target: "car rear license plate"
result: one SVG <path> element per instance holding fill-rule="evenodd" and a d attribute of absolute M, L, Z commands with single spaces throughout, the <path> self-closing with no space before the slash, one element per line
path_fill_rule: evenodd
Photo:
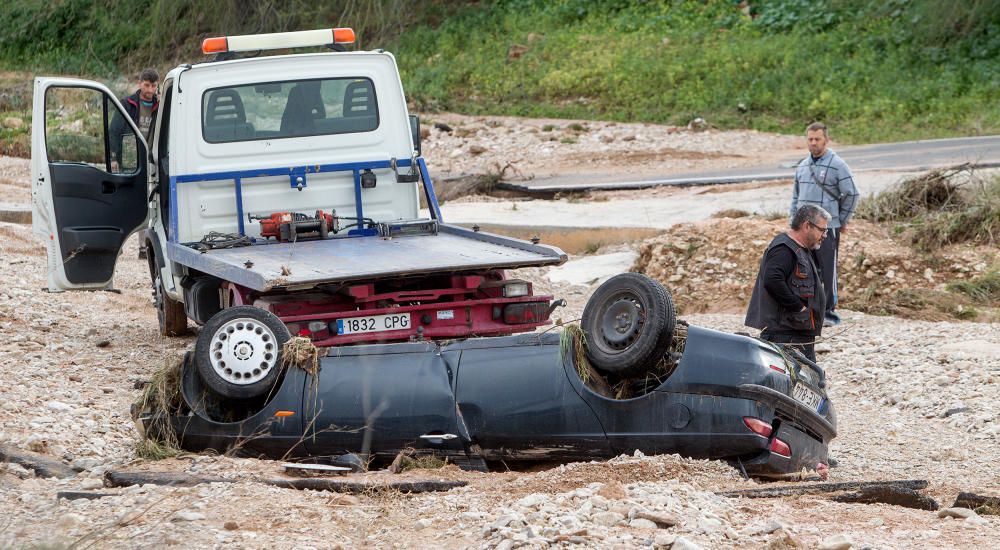
<path fill-rule="evenodd" d="M 340 335 L 401 330 L 410 328 L 411 324 L 411 318 L 409 313 L 403 313 L 399 314 L 392 314 L 368 316 L 345 318 L 337 320 L 337 334 Z"/>
<path fill-rule="evenodd" d="M 820 395 L 804 385 L 800 383 L 793 388 L 793 397 L 798 401 L 808 406 L 813 410 L 818 410 L 822 398 Z"/>

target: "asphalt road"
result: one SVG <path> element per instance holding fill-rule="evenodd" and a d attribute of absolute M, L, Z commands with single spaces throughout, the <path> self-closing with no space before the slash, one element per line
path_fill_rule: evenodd
<path fill-rule="evenodd" d="M 1000 136 L 974 137 L 927 140 L 846 147 L 835 149 L 855 172 L 875 171 L 910 172 L 967 163 L 984 168 L 1000 167 Z M 521 182 L 501 182 L 500 187 L 521 192 L 546 194 L 563 191 L 637 189 L 665 185 L 688 186 L 790 179 L 800 157 L 784 159 L 775 165 L 751 166 L 715 171 L 675 174 L 661 178 L 634 180 L 607 174 L 565 176 Z"/>

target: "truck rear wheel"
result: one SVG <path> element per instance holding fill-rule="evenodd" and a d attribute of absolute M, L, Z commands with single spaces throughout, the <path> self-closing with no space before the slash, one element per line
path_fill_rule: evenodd
<path fill-rule="evenodd" d="M 586 356 L 593 366 L 607 373 L 625 377 L 641 374 L 644 370 L 653 368 L 669 349 L 675 326 L 675 307 L 669 292 L 658 282 L 644 275 L 633 273 L 625 273 L 613 277 L 601 285 L 588 301 L 583 312 L 581 325 L 586 337 Z"/>
<path fill-rule="evenodd" d="M 166 336 L 181 336 L 187 333 L 187 319 L 183 304 L 169 297 L 166 293 L 161 279 L 159 259 L 153 250 L 152 246 L 147 243 L 147 260 L 152 281 L 154 302 L 156 308 L 160 334 Z"/>
<path fill-rule="evenodd" d="M 199 332 L 195 348 L 195 363 L 199 376 L 206 385 L 221 396 L 234 399 L 249 399 L 268 393 L 279 378 L 281 348 L 291 338 L 287 328 L 275 315 L 262 309 L 250 306 L 238 306 L 225 309 L 212 316 Z"/>

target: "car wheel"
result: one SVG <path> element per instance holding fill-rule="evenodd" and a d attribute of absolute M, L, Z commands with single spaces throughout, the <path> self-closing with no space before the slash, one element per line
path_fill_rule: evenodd
<path fill-rule="evenodd" d="M 668 350 L 675 326 L 675 307 L 670 293 L 658 282 L 644 275 L 633 273 L 625 273 L 611 278 L 600 286 L 587 302 L 582 315 L 582 328 L 586 336 L 586 356 L 593 366 L 607 373 L 625 377 L 635 375 L 655 366 Z"/>
<path fill-rule="evenodd" d="M 280 357 L 282 346 L 291 338 L 287 328 L 276 316 L 262 309 L 250 306 L 237 306 L 223 310 L 211 317 L 199 332 L 195 348 L 195 364 L 200 377 L 207 386 L 223 397 L 237 399 L 248 399 L 268 393 L 278 378 L 280 369 Z"/>
<path fill-rule="evenodd" d="M 152 282 L 154 303 L 157 313 L 160 334 L 166 336 L 180 336 L 187 333 L 187 317 L 182 303 L 172 299 L 166 293 L 161 278 L 159 264 L 155 255 L 151 252 L 146 255 Z"/>

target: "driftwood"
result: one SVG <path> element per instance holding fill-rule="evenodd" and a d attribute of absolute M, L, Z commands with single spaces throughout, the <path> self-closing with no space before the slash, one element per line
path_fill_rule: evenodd
<path fill-rule="evenodd" d="M 915 492 L 927 488 L 927 479 L 909 479 L 896 481 L 853 481 L 842 483 L 816 483 L 805 485 L 774 487 L 759 489 L 747 489 L 739 491 L 724 491 L 716 494 L 727 497 L 766 498 L 782 497 L 798 495 L 813 495 L 827 493 L 844 493 L 848 491 L 853 491 L 852 495 L 845 498 L 854 498 L 858 500 L 843 502 L 867 502 L 883 502 L 887 504 L 897 504 L 888 500 L 896 499 L 900 502 L 907 502 L 921 505 L 909 507 L 918 507 L 922 510 L 937 510 L 937 503 L 931 499 L 923 500 L 905 496 L 907 491 Z M 935 508 L 923 508 L 932 502 Z"/>
<path fill-rule="evenodd" d="M 837 495 L 832 498 L 835 502 L 873 504 L 881 503 L 923 510 L 935 511 L 939 509 L 937 501 L 912 489 L 890 485 L 888 486 L 868 487 L 856 492 Z"/>
<path fill-rule="evenodd" d="M 448 481 L 426 480 L 373 482 L 338 479 L 309 478 L 297 479 L 268 479 L 252 478 L 247 480 L 283 488 L 321 490 L 345 493 L 362 493 L 388 490 L 406 493 L 416 493 L 444 491 L 467 485 L 466 481 Z M 231 483 L 241 480 L 216 477 L 206 477 L 182 473 L 164 472 L 127 472 L 110 470 L 105 473 L 104 479 L 106 487 L 122 487 L 131 485 L 148 484 L 186 487 L 204 483 L 222 482 Z"/>
<path fill-rule="evenodd" d="M 89 500 L 93 500 L 111 496 L 118 496 L 113 493 L 106 493 L 83 491 L 58 491 L 56 495 L 57 499 L 78 500 L 82 499 Z"/>
<path fill-rule="evenodd" d="M 979 495 L 974 493 L 964 492 L 960 492 L 952 506 L 956 508 L 958 507 L 972 509 L 981 515 L 1000 515 L 1000 497 L 994 496 Z"/>
<path fill-rule="evenodd" d="M 123 487 L 146 484 L 171 486 L 188 487 L 204 483 L 231 483 L 238 480 L 216 477 L 207 477 L 183 473 L 165 472 L 132 472 L 107 470 L 104 475 L 104 483 L 106 487 Z"/>
<path fill-rule="evenodd" d="M 76 476 L 78 472 L 63 462 L 39 453 L 18 449 L 8 445 L 0 444 L 0 462 L 6 462 L 18 464 L 34 471 L 37 476 L 42 477 L 70 478 Z"/>
<path fill-rule="evenodd" d="M 301 479 L 268 479 L 259 481 L 266 484 L 284 488 L 323 490 L 335 492 L 360 494 L 387 490 L 405 493 L 417 493 L 447 491 L 451 489 L 467 485 L 466 481 L 422 480 L 406 481 L 374 482 L 354 481 L 339 479 L 305 478 Z"/>

